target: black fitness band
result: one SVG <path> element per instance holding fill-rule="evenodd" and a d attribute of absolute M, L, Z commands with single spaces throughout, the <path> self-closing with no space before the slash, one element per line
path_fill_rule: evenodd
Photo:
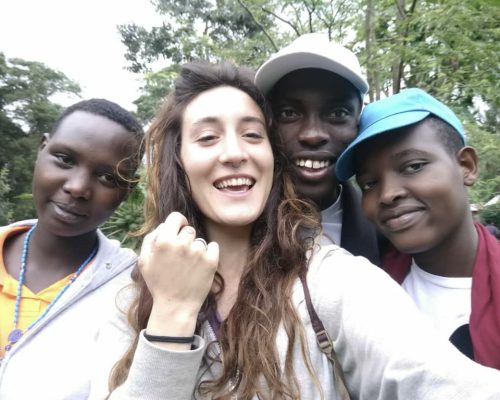
<path fill-rule="evenodd" d="M 187 337 L 167 336 L 163 336 L 149 335 L 146 333 L 144 333 L 144 336 L 148 341 L 153 342 L 173 343 L 186 344 L 192 344 L 194 341 L 195 337 L 193 336 Z"/>

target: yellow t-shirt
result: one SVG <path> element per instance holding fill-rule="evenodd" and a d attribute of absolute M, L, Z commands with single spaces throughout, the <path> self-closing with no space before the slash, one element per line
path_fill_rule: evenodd
<path fill-rule="evenodd" d="M 0 357 L 3 357 L 5 353 L 5 347 L 8 343 L 8 336 L 14 327 L 13 323 L 14 319 L 14 311 L 18 286 L 18 280 L 7 273 L 4 261 L 3 252 L 5 241 L 9 236 L 20 234 L 28 230 L 31 226 L 20 226 L 4 228 L 0 230 L 0 333 Z M 21 295 L 21 300 L 19 310 L 18 328 L 25 331 L 29 325 L 37 319 L 56 296 L 62 288 L 66 285 L 73 274 L 70 274 L 65 277 L 37 293 L 33 293 L 30 289 L 23 285 Z"/>

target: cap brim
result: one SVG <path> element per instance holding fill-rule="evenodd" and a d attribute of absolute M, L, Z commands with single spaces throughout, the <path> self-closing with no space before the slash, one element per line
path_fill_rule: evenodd
<path fill-rule="evenodd" d="M 295 52 L 290 54 L 285 54 L 272 58 L 263 64 L 258 70 L 255 77 L 255 82 L 258 88 L 266 95 L 279 80 L 287 74 L 296 70 L 308 68 L 316 68 L 326 70 L 338 74 L 350 82 L 359 90 L 362 95 L 366 94 L 368 90 L 368 86 L 367 82 L 349 69 L 329 58 L 314 53 L 306 52 Z"/>
<path fill-rule="evenodd" d="M 432 113 L 425 111 L 410 111 L 389 116 L 374 123 L 363 130 L 341 155 L 337 161 L 335 171 L 339 181 L 345 181 L 354 175 L 356 171 L 354 163 L 354 154 L 360 144 L 371 138 L 386 132 L 407 126 L 419 122 Z"/>

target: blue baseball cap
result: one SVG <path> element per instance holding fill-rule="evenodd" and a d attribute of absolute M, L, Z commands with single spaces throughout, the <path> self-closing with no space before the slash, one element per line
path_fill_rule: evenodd
<path fill-rule="evenodd" d="M 372 137 L 403 127 L 419 122 L 432 114 L 452 126 L 460 136 L 464 144 L 465 142 L 465 134 L 464 127 L 451 109 L 427 93 L 423 90 L 416 88 L 410 88 L 390 97 L 374 102 L 366 106 L 361 115 L 360 122 L 359 133 L 355 140 L 350 144 L 340 156 L 336 163 L 336 175 L 340 181 L 344 181 L 355 175 L 354 157 L 354 153 L 361 143 Z"/>

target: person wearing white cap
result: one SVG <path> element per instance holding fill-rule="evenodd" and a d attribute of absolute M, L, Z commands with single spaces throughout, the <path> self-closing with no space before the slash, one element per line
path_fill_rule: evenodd
<path fill-rule="evenodd" d="M 355 255 L 365 256 L 374 264 L 380 264 L 378 241 L 375 229 L 361 212 L 359 192 L 348 182 L 339 183 L 335 175 L 336 160 L 349 143 L 355 139 L 364 96 L 368 90 L 368 84 L 363 76 L 358 59 L 354 53 L 341 45 L 330 42 L 325 34 L 311 33 L 301 36 L 269 58 L 256 72 L 255 83 L 271 101 L 278 132 L 283 140 L 286 154 L 291 162 L 298 194 L 313 201 L 321 211 L 324 233 L 335 242 Z"/>

